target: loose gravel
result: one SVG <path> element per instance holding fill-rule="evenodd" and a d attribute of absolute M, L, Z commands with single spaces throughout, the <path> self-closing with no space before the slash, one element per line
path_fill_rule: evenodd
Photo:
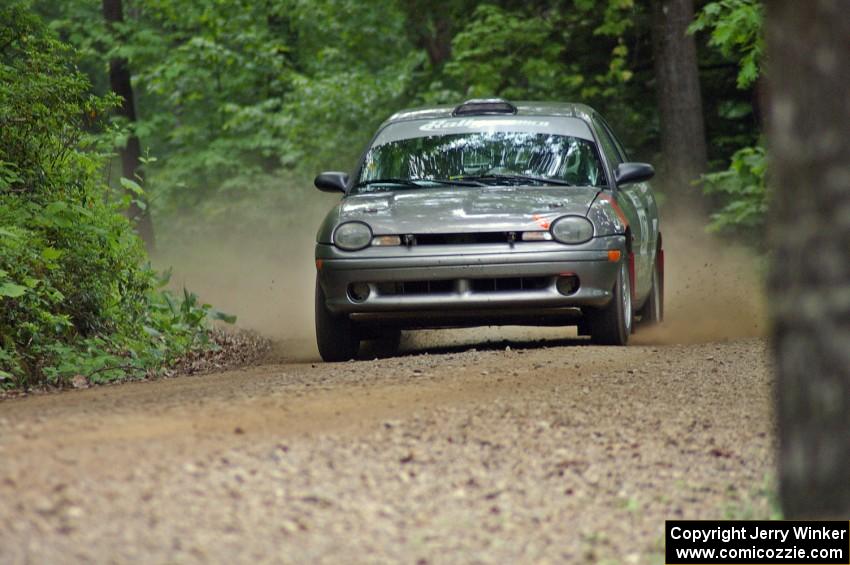
<path fill-rule="evenodd" d="M 359 563 L 663 563 L 663 520 L 769 516 L 774 451 L 770 374 L 764 341 L 753 339 L 711 344 L 601 348 L 571 342 L 468 351 L 436 350 L 397 358 L 330 365 L 310 362 L 268 364 L 238 371 L 90 389 L 0 402 L 0 563 L 214 562 Z"/>

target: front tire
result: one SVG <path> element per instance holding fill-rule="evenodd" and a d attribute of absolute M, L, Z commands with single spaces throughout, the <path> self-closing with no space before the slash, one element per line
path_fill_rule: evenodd
<path fill-rule="evenodd" d="M 623 260 L 614 285 L 612 300 L 603 308 L 589 311 L 587 315 L 590 328 L 591 340 L 594 344 L 605 345 L 625 346 L 628 342 L 632 327 L 633 316 L 631 302 L 631 287 L 627 260 Z"/>
<path fill-rule="evenodd" d="M 317 344 L 320 355 L 324 361 L 329 362 L 347 361 L 356 357 L 359 351 L 360 339 L 352 321 L 345 315 L 335 315 L 327 309 L 325 293 L 317 279 L 315 291 L 315 325 Z"/>

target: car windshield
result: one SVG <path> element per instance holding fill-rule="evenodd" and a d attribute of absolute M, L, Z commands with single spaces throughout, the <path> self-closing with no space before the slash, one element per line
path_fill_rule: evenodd
<path fill-rule="evenodd" d="M 384 143 L 376 142 L 367 153 L 355 188 L 356 192 L 412 189 L 447 185 L 472 186 L 491 185 L 545 185 L 602 186 L 605 182 L 595 145 L 592 141 L 572 136 L 547 133 L 512 131 L 478 131 L 453 134 L 431 135 L 391 140 Z"/>

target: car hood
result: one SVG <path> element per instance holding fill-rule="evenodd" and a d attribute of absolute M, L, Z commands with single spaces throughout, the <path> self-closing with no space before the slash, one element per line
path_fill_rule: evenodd
<path fill-rule="evenodd" d="M 361 221 L 369 224 L 375 234 L 464 233 L 495 231 L 521 231 L 547 229 L 552 220 L 564 215 L 585 215 L 600 189 L 573 187 L 556 188 L 550 187 L 454 187 L 450 189 L 422 189 L 355 195 L 345 198 L 327 218 L 336 224 L 348 221 Z"/>

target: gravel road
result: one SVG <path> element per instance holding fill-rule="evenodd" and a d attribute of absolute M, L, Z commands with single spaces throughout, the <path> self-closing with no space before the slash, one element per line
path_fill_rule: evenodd
<path fill-rule="evenodd" d="M 238 371 L 0 401 L 0 563 L 180 562 L 625 563 L 662 563 L 663 520 L 670 518 L 766 517 L 770 512 L 769 492 L 774 453 L 769 369 L 764 341 L 757 338 L 717 343 L 599 348 L 568 340 L 490 345 L 424 350 L 399 358 L 332 365 L 281 360 Z"/>

